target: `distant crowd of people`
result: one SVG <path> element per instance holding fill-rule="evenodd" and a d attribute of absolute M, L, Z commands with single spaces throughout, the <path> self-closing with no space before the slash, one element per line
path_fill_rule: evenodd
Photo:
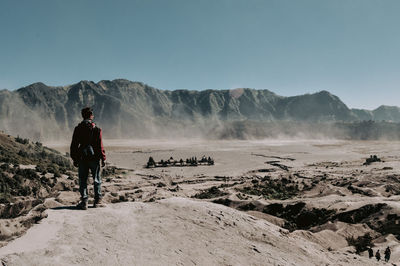
<path fill-rule="evenodd" d="M 387 262 L 390 260 L 391 252 L 390 248 L 388 247 L 387 247 L 384 253 L 384 257 L 386 263 Z M 381 255 L 379 249 L 378 249 L 375 254 L 375 259 L 376 257 L 377 261 L 380 261 L 381 259 Z M 368 250 L 369 258 L 372 258 L 374 256 L 374 252 L 371 246 Z"/>
<path fill-rule="evenodd" d="M 151 157 L 149 159 L 146 166 L 147 168 L 154 167 L 158 167 L 179 166 L 187 166 L 208 165 L 214 165 L 214 159 L 210 157 L 203 156 L 199 161 L 196 157 L 187 158 L 185 161 L 182 159 L 178 160 L 174 160 L 173 157 L 169 157 L 171 158 L 167 160 L 162 160 L 158 162 L 154 162 L 156 161 Z"/>

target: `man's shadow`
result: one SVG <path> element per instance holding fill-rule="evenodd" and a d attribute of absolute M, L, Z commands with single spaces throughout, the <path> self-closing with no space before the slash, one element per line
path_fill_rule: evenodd
<path fill-rule="evenodd" d="M 82 210 L 78 208 L 74 205 L 70 205 L 72 206 L 62 206 L 51 208 L 49 209 L 54 210 L 80 210 L 78 211 Z M 93 206 L 88 206 L 88 210 L 90 208 L 93 208 Z"/>
<path fill-rule="evenodd" d="M 72 205 L 70 206 L 60 206 L 52 208 L 49 209 L 53 210 L 78 210 L 78 208 L 76 206 Z"/>

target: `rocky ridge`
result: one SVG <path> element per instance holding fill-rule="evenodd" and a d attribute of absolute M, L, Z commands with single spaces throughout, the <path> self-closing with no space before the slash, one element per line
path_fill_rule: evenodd
<path fill-rule="evenodd" d="M 316 93 L 290 97 L 279 96 L 268 90 L 243 89 L 227 90 L 205 90 L 201 91 L 179 90 L 170 91 L 157 89 L 139 82 L 134 82 L 122 79 L 117 79 L 112 81 L 104 80 L 97 83 L 90 81 L 82 81 L 75 84 L 62 87 L 51 87 L 39 82 L 13 91 L 4 90 L 0 91 L 0 129 L 12 135 L 20 135 L 38 140 L 49 139 L 58 139 L 62 137 L 70 137 L 73 127 L 80 121 L 80 109 L 84 106 L 93 106 L 99 125 L 107 129 L 105 136 L 116 138 L 125 138 L 164 137 L 169 134 L 173 136 L 179 135 L 194 136 L 214 135 L 227 124 L 249 122 L 260 123 L 281 121 L 286 122 L 321 123 L 350 122 L 367 120 L 400 122 L 400 112 L 398 107 L 390 107 L 382 106 L 373 111 L 353 109 L 349 109 L 338 97 L 326 91 Z M 181 130 L 177 128 L 186 128 Z"/>

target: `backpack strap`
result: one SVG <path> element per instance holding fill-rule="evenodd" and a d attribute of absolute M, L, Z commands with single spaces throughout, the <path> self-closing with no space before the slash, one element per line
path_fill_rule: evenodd
<path fill-rule="evenodd" d="M 88 145 L 91 145 L 93 139 L 93 135 L 94 133 L 95 127 L 91 129 L 90 130 L 89 142 Z"/>

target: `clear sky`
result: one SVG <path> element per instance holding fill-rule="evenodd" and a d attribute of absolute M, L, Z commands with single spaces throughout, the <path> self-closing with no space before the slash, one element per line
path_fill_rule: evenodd
<path fill-rule="evenodd" d="M 271 90 L 280 95 L 288 96 L 327 90 L 341 98 L 349 107 L 373 109 L 382 104 L 400 106 L 400 1 L 394 0 L 134 0 L 0 0 L 0 89 L 15 89 L 40 81 L 53 86 L 70 84 L 83 80 L 99 81 L 105 79 L 125 78 L 134 81 L 140 81 L 160 89 L 228 89 L 242 87 Z"/>

